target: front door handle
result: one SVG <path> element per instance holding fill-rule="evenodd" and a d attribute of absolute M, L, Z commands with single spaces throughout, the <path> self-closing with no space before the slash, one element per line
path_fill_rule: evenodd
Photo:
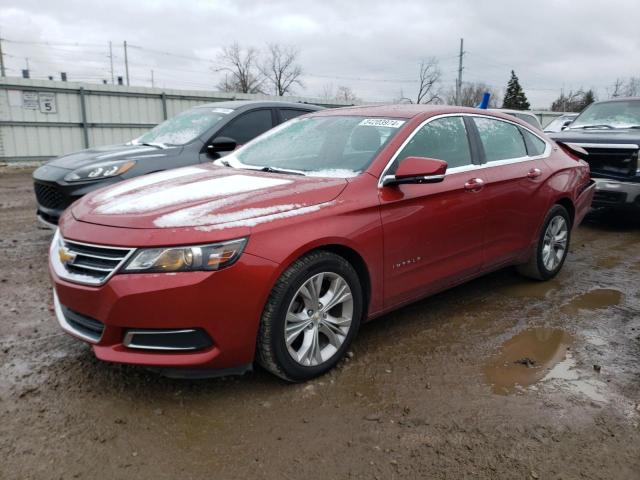
<path fill-rule="evenodd" d="M 477 192 L 481 191 L 484 187 L 485 183 L 483 179 L 479 178 L 471 178 L 473 179 L 468 180 L 464 185 L 465 190 L 471 192 Z"/>
<path fill-rule="evenodd" d="M 526 175 L 528 179 L 534 179 L 540 176 L 542 173 L 541 169 L 537 168 L 532 168 L 534 169 L 529 170 Z"/>

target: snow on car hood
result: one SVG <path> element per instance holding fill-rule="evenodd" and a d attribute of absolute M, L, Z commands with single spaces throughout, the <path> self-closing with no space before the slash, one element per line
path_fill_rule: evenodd
<path fill-rule="evenodd" d="M 210 165 L 205 165 L 166 171 L 136 178 L 94 192 L 84 197 L 72 206 L 72 214 L 78 221 L 118 227 L 139 228 L 169 228 L 196 227 L 200 229 L 215 229 L 254 225 L 281 218 L 285 218 L 315 211 L 327 205 L 340 194 L 347 184 L 344 178 L 323 178 L 276 174 L 240 169 L 223 168 Z"/>

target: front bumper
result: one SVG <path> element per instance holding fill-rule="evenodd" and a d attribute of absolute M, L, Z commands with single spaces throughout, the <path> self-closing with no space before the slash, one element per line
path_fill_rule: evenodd
<path fill-rule="evenodd" d="M 219 369 L 225 371 L 243 370 L 253 362 L 256 337 L 263 308 L 276 275 L 277 264 L 265 259 L 244 253 L 233 266 L 219 271 L 148 274 L 115 274 L 106 284 L 96 287 L 77 284 L 59 278 L 50 265 L 50 271 L 54 285 L 54 303 L 57 318 L 64 331 L 91 344 L 96 356 L 104 361 L 139 365 L 176 371 Z M 194 331 L 202 331 L 211 342 L 196 349 L 169 350 L 141 348 L 130 342 L 132 332 L 167 331 Z M 80 319 L 81 325 L 68 321 L 64 311 L 70 311 Z M 93 325 L 102 325 L 102 329 L 84 330 L 82 318 L 86 319 L 89 328 Z"/>
<path fill-rule="evenodd" d="M 599 178 L 594 178 L 596 185 L 596 190 L 593 201 L 593 207 L 609 207 L 623 209 L 640 209 L 640 183 L 632 182 L 626 182 L 615 180 Z"/>
<path fill-rule="evenodd" d="M 98 181 L 72 182 L 66 182 L 63 177 L 70 172 L 67 170 L 46 165 L 36 170 L 33 175 L 34 188 L 37 204 L 37 217 L 40 222 L 55 229 L 64 210 L 81 197 L 95 190 L 123 180 L 119 177 L 114 177 Z"/>

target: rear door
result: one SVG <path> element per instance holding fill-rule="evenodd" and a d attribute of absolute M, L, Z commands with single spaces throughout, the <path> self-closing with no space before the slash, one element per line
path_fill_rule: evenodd
<path fill-rule="evenodd" d="M 484 160 L 483 172 L 488 182 L 486 189 L 488 208 L 487 220 L 486 255 L 488 266 L 495 266 L 511 262 L 528 249 L 536 235 L 547 208 L 547 197 L 539 194 L 551 172 L 543 159 L 549 156 L 552 147 L 537 135 L 515 123 L 495 118 L 474 116 L 473 121 L 476 128 Z"/>
<path fill-rule="evenodd" d="M 453 283 L 461 281 L 479 271 L 483 261 L 483 248 L 486 211 L 485 194 L 477 165 L 474 145 L 470 144 L 464 119 L 460 116 L 447 116 L 429 120 L 420 126 L 400 149 L 386 174 L 393 174 L 401 161 L 408 156 L 430 157 L 446 161 L 449 167 L 444 179 L 441 183 L 401 185 L 380 187 L 381 215 L 384 239 L 384 271 L 385 307 L 390 307 L 443 288 Z"/>

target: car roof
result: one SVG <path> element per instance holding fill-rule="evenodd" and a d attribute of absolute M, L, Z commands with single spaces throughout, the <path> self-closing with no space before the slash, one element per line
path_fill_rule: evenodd
<path fill-rule="evenodd" d="M 213 102 L 196 106 L 195 108 L 224 108 L 236 110 L 243 110 L 260 107 L 267 108 L 294 108 L 312 111 L 322 110 L 325 107 L 299 102 L 275 101 L 264 101 L 242 100 L 238 100 L 234 101 L 227 101 Z"/>
<path fill-rule="evenodd" d="M 523 114 L 532 116 L 536 116 L 533 112 L 525 110 L 508 109 L 500 108 L 491 108 L 487 110 L 493 111 L 509 113 L 510 114 Z"/>
<path fill-rule="evenodd" d="M 640 101 L 640 97 L 617 97 L 609 99 L 593 102 L 594 103 L 606 103 L 614 102 L 635 101 Z"/>
<path fill-rule="evenodd" d="M 514 120 L 526 126 L 532 126 L 521 120 L 506 113 L 494 110 L 455 106 L 443 105 L 403 104 L 389 104 L 387 105 L 368 105 L 326 109 L 319 112 L 314 113 L 313 116 L 329 116 L 346 115 L 378 117 L 400 118 L 407 119 L 419 116 L 426 118 L 437 115 L 454 114 L 476 114 L 490 116 L 513 122 Z"/>

